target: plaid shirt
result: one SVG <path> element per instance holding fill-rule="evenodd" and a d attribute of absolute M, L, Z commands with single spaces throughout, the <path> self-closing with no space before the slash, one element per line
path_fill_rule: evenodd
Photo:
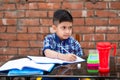
<path fill-rule="evenodd" d="M 55 34 L 50 34 L 45 37 L 43 50 L 43 54 L 44 56 L 44 51 L 47 49 L 53 50 L 58 52 L 61 53 L 65 54 L 70 53 L 72 53 L 78 56 L 82 56 L 83 54 L 81 47 L 78 41 L 77 41 L 72 37 L 67 38 L 69 39 L 63 40 L 61 41 L 58 36 L 54 33 Z"/>

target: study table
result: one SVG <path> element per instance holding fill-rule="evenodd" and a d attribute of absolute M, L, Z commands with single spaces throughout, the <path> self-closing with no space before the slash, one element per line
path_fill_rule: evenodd
<path fill-rule="evenodd" d="M 88 70 L 87 67 L 87 63 L 86 61 L 78 63 L 67 64 L 63 65 L 59 65 L 55 67 L 54 67 L 52 71 L 48 73 L 46 73 L 43 75 L 32 75 L 28 76 L 30 75 L 26 76 L 7 76 L 7 74 L 0 73 L 0 78 L 3 77 L 7 78 L 5 79 L 8 80 L 13 80 L 13 78 L 18 77 L 24 77 L 25 79 L 26 80 L 32 80 L 29 78 L 44 77 L 71 77 L 86 78 L 93 78 L 97 80 L 111 79 L 111 80 L 115 79 L 120 80 L 120 65 L 118 64 L 116 64 L 116 58 L 111 56 L 110 59 L 110 72 L 108 73 L 98 73 L 100 72 L 94 73 L 90 73 L 86 70 Z M 88 58 L 85 56 L 82 58 L 86 60 Z M 80 66 L 82 67 L 78 67 L 78 64 L 82 65 Z"/>

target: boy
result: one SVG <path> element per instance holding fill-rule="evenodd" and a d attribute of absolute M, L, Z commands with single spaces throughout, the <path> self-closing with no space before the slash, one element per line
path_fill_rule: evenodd
<path fill-rule="evenodd" d="M 54 13 L 53 20 L 53 24 L 52 26 L 55 31 L 55 33 L 47 35 L 45 38 L 44 42 L 43 53 L 44 56 L 52 58 L 55 58 L 68 61 L 75 61 L 76 59 L 76 55 L 78 56 L 82 56 L 83 54 L 81 47 L 78 41 L 75 40 L 71 35 L 72 35 L 72 31 L 73 19 L 71 15 L 68 11 L 64 10 L 58 10 Z M 67 79 L 63 79 L 66 80 L 79 80 L 76 78 L 65 78 Z M 43 78 L 43 80 L 50 80 L 50 78 L 49 79 L 47 78 Z M 56 80 L 58 79 L 52 78 L 51 79 L 52 80 Z"/>

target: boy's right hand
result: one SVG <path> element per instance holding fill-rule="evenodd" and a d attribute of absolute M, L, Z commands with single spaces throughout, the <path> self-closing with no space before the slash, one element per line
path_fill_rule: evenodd
<path fill-rule="evenodd" d="M 77 55 L 73 54 L 69 53 L 71 54 L 64 54 L 64 57 L 63 57 L 65 61 L 75 61 L 76 60 L 76 56 Z"/>

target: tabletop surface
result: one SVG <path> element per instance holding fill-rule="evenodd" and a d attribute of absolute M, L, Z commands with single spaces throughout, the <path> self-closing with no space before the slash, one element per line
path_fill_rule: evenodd
<path fill-rule="evenodd" d="M 97 72 L 93 73 L 88 72 L 87 63 L 86 61 L 78 63 L 67 64 L 63 65 L 59 65 L 53 68 L 53 69 L 50 73 L 46 73 L 43 75 L 34 75 L 28 76 L 30 75 L 26 76 L 23 77 L 32 77 L 34 76 L 35 77 L 39 76 L 46 77 L 77 77 L 82 78 L 86 77 L 99 78 L 120 78 L 120 65 L 118 65 L 117 66 L 115 57 L 110 57 L 110 71 L 107 73 L 101 73 Z M 0 76 L 7 76 L 7 74 L 4 74 L 0 73 L 1 75 Z M 88 57 L 84 57 L 82 58 L 86 60 L 87 58 Z M 79 68 L 78 66 L 79 63 Z"/>
<path fill-rule="evenodd" d="M 120 65 L 117 65 L 115 59 L 115 57 L 110 57 L 110 71 L 107 73 L 99 73 L 99 71 L 97 72 L 88 72 L 87 63 L 86 61 L 78 63 L 64 65 L 60 65 L 55 67 L 52 72 L 48 73 L 46 73 L 48 74 L 43 76 L 56 77 L 90 77 L 94 78 L 92 77 L 97 78 L 120 78 Z M 78 67 L 78 64 L 82 66 L 80 67 Z"/>

